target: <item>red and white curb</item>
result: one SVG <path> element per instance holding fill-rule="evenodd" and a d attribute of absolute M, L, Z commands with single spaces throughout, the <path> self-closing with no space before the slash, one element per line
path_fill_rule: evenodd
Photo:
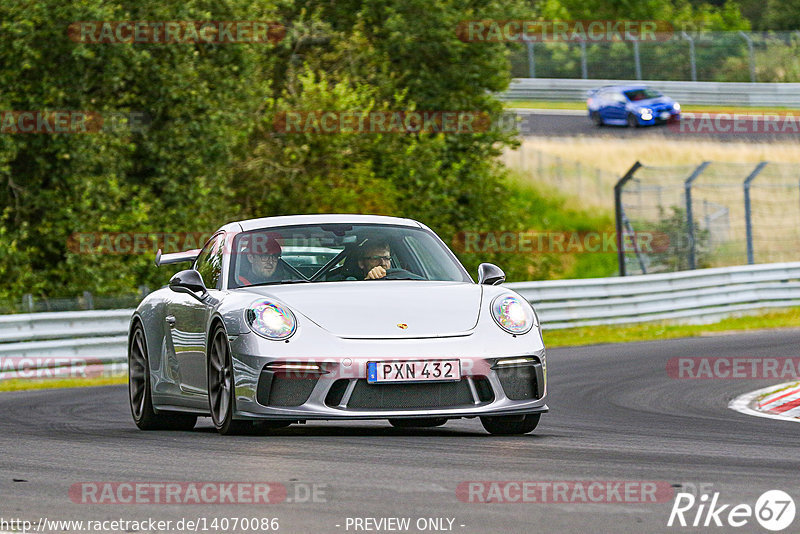
<path fill-rule="evenodd" d="M 732 400 L 727 406 L 731 409 L 746 414 L 761 417 L 787 421 L 800 422 L 800 381 L 795 381 L 768 387 L 741 395 Z"/>

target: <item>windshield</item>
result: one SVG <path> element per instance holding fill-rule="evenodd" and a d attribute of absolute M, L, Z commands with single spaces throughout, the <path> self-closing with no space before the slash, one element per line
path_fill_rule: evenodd
<path fill-rule="evenodd" d="M 259 229 L 237 235 L 233 243 L 229 287 L 234 288 L 259 285 L 320 282 L 338 282 L 362 280 L 426 280 L 471 282 L 463 268 L 447 249 L 427 230 L 402 226 L 380 225 L 323 224 Z"/>
<path fill-rule="evenodd" d="M 642 89 L 638 89 L 626 91 L 624 93 L 627 98 L 631 101 L 637 101 L 656 98 L 663 96 L 661 93 L 653 89 L 647 88 Z"/>

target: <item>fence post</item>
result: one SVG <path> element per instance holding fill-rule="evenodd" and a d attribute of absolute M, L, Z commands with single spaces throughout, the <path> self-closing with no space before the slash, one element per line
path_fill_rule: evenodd
<path fill-rule="evenodd" d="M 642 80 L 642 75 L 640 58 L 639 49 L 639 43 L 638 39 L 633 39 L 633 47 L 635 68 L 636 78 L 638 80 Z"/>
<path fill-rule="evenodd" d="M 690 36 L 684 31 L 682 31 L 682 35 L 684 39 L 688 40 L 689 44 L 690 59 L 691 79 L 693 81 L 697 81 L 696 60 L 694 39 Z"/>
<path fill-rule="evenodd" d="M 748 264 L 754 264 L 754 254 L 752 232 L 751 209 L 750 189 L 751 184 L 767 164 L 767 162 L 761 161 L 755 168 L 748 177 L 744 180 L 744 198 L 745 216 L 746 234 L 747 256 Z"/>
<path fill-rule="evenodd" d="M 753 42 L 751 38 L 743 31 L 739 30 L 739 34 L 744 38 L 747 44 L 749 53 L 750 73 L 751 82 L 755 83 L 756 81 L 755 65 L 754 48 Z"/>
<path fill-rule="evenodd" d="M 689 248 L 688 252 L 689 258 L 689 269 L 696 269 L 696 250 L 694 226 L 692 207 L 691 187 L 694 182 L 711 162 L 707 161 L 699 165 L 686 180 L 684 185 L 685 189 L 686 216 L 687 222 L 687 229 L 689 240 Z"/>
<path fill-rule="evenodd" d="M 586 45 L 585 41 L 581 40 L 580 42 L 581 54 L 581 60 L 582 78 L 587 80 L 588 76 L 587 55 L 586 49 Z"/>
<path fill-rule="evenodd" d="M 534 44 L 532 41 L 527 41 L 526 44 L 529 75 L 530 78 L 536 78 L 535 67 Z"/>
<path fill-rule="evenodd" d="M 621 196 L 623 187 L 632 178 L 635 173 L 642 165 L 639 161 L 636 161 L 623 177 L 615 184 L 614 189 L 615 215 L 616 237 L 618 259 L 620 276 L 626 276 L 624 249 L 622 236 L 624 231 L 623 220 L 623 208 Z"/>
<path fill-rule="evenodd" d="M 638 244 L 636 236 L 635 231 L 629 220 L 627 218 L 623 212 L 623 223 L 631 235 L 631 239 L 635 255 L 639 263 L 640 268 L 643 274 L 647 274 L 647 267 L 645 263 L 640 250 Z"/>
<path fill-rule="evenodd" d="M 34 300 L 32 294 L 23 294 L 23 309 L 30 313 L 34 313 Z"/>

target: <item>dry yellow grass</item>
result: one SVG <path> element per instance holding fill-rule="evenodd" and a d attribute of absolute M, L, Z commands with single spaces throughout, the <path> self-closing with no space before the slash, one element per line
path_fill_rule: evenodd
<path fill-rule="evenodd" d="M 630 139 L 603 137 L 550 138 L 534 137 L 524 139 L 518 151 L 506 151 L 502 160 L 524 182 L 557 188 L 561 193 L 576 199 L 581 207 L 613 211 L 613 184 L 638 160 L 647 167 L 637 174 L 645 188 L 640 190 L 630 189 L 626 200 L 632 207 L 631 216 L 658 217 L 660 206 L 682 205 L 683 182 L 695 167 L 705 160 L 714 162 L 696 183 L 693 196 L 698 219 L 707 223 L 706 217 L 721 216 L 723 246 L 714 254 L 713 265 L 744 262 L 744 210 L 742 182 L 759 161 L 800 164 L 800 142 L 781 141 L 770 143 L 675 140 L 652 136 Z M 751 193 L 756 261 L 797 261 L 800 238 L 800 212 L 798 206 L 800 171 L 796 173 L 793 166 L 769 166 L 754 183 Z"/>
<path fill-rule="evenodd" d="M 538 137 L 526 138 L 520 150 L 522 154 L 538 150 L 572 161 L 577 161 L 587 166 L 596 167 L 620 176 L 637 160 L 646 165 L 656 166 L 697 165 L 704 161 L 744 163 L 755 163 L 761 161 L 768 161 L 788 163 L 800 163 L 800 143 L 794 142 L 757 143 L 753 142 L 722 142 L 691 140 L 674 140 L 653 136 L 647 136 L 636 139 L 622 139 L 607 137 L 544 138 Z M 506 160 L 513 167 L 520 156 L 507 153 Z"/>

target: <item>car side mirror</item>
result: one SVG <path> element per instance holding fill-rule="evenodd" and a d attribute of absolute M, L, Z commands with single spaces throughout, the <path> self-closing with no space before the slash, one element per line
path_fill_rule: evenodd
<path fill-rule="evenodd" d="M 172 277 L 169 282 L 169 288 L 173 291 L 181 293 L 186 293 L 200 300 L 204 300 L 208 293 L 202 277 L 198 271 L 193 269 L 187 269 L 179 272 Z M 199 297 L 196 293 L 200 293 Z"/>
<path fill-rule="evenodd" d="M 493 264 L 489 263 L 480 263 L 478 270 L 478 283 L 488 285 L 497 285 L 502 284 L 505 280 L 505 274 L 500 268 Z"/>

